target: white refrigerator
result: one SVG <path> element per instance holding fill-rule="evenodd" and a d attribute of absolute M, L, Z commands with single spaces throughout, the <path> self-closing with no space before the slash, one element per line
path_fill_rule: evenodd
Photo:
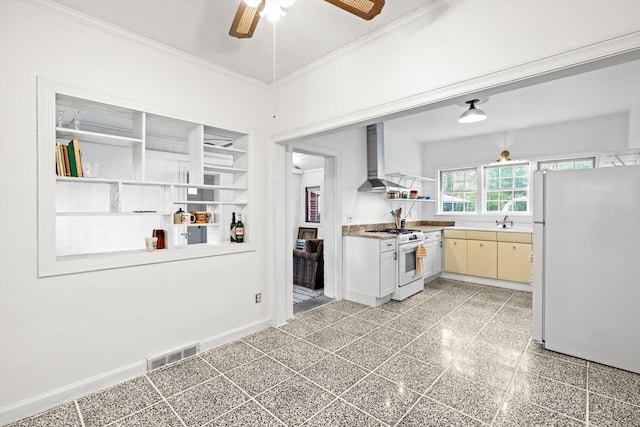
<path fill-rule="evenodd" d="M 532 331 L 533 339 L 543 343 L 547 349 L 634 372 L 640 373 L 640 165 L 582 170 L 542 172 L 534 172 L 533 203 L 533 318 Z"/>

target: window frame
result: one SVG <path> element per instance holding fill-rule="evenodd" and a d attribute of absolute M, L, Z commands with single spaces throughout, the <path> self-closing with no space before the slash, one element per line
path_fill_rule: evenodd
<path fill-rule="evenodd" d="M 482 215 L 507 215 L 527 216 L 532 214 L 531 203 L 531 192 L 532 170 L 532 162 L 528 161 L 510 161 L 506 162 L 499 162 L 478 166 L 481 170 L 481 175 Z M 514 187 L 505 190 L 514 192 L 519 191 L 526 191 L 527 202 L 527 207 L 526 211 L 501 211 L 503 210 L 491 211 L 487 210 L 487 193 L 491 190 L 486 187 L 488 182 L 486 173 L 488 169 L 494 168 L 523 166 L 523 165 L 527 167 L 527 175 L 526 173 L 527 185 L 526 190 L 518 189 Z M 499 191 L 502 189 L 494 189 Z"/>
<path fill-rule="evenodd" d="M 477 215 L 480 213 L 478 209 L 479 191 L 478 166 L 473 166 L 471 167 L 448 168 L 438 170 L 438 204 L 437 213 L 441 215 Z M 442 174 L 448 172 L 458 172 L 460 171 L 474 171 L 475 175 L 475 190 L 450 191 L 444 192 L 442 189 Z M 444 193 L 448 194 L 453 192 L 474 193 L 475 195 L 475 211 L 445 211 L 443 208 L 443 197 Z"/>
<path fill-rule="evenodd" d="M 591 161 L 592 163 L 591 169 L 596 169 L 596 155 L 591 155 L 589 156 L 583 156 L 577 157 L 563 158 L 543 160 L 537 160 L 536 170 L 544 170 L 540 167 L 545 164 L 555 164 L 562 163 L 573 162 L 575 166 L 575 162 L 582 161 Z M 571 169 L 561 169 L 564 170 L 576 170 L 575 167 Z M 557 169 L 548 169 L 546 170 L 557 171 Z"/>

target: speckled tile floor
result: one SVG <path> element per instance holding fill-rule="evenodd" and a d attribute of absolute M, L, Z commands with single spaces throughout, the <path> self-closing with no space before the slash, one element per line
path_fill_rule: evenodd
<path fill-rule="evenodd" d="M 215 426 L 583 426 L 640 426 L 640 375 L 551 352 L 530 340 L 531 294 L 441 279 L 427 285 L 424 291 L 404 301 L 373 308 L 346 301 L 334 301 L 300 314 L 280 328 L 271 328 L 157 370 L 10 425 L 23 427 L 166 426 L 170 427 Z"/>

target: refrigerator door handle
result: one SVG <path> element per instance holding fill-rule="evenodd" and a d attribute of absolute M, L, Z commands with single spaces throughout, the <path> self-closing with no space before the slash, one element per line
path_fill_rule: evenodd
<path fill-rule="evenodd" d="M 545 225 L 545 221 L 543 220 L 539 221 L 533 221 L 534 224 L 540 224 Z"/>

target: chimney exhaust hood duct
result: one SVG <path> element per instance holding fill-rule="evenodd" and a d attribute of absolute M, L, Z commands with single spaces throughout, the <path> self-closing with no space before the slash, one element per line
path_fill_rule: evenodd
<path fill-rule="evenodd" d="M 384 179 L 385 174 L 384 161 L 384 124 L 381 122 L 367 126 L 367 165 L 368 179 L 357 189 L 361 192 L 377 192 L 381 193 L 389 191 L 399 191 L 408 190 L 407 188 L 400 185 Z"/>

